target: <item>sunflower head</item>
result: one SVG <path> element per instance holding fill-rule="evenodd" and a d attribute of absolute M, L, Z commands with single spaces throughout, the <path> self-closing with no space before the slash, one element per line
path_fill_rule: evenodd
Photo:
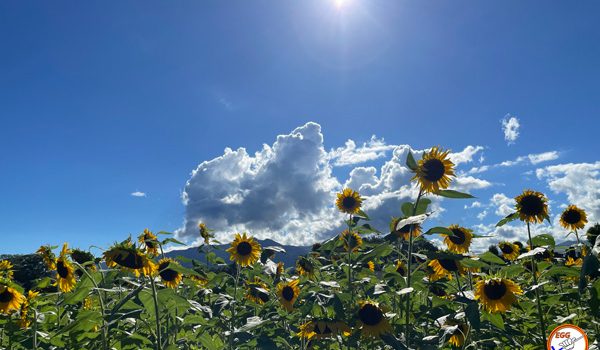
<path fill-rule="evenodd" d="M 456 225 L 451 225 L 448 229 L 453 232 L 453 236 L 445 235 L 444 241 L 447 246 L 449 251 L 460 254 L 468 252 L 473 236 L 472 230 Z"/>
<path fill-rule="evenodd" d="M 13 267 L 12 263 L 8 260 L 1 260 L 0 263 L 0 279 L 11 280 L 13 279 Z"/>
<path fill-rule="evenodd" d="M 241 235 L 237 233 L 234 240 L 231 244 L 231 247 L 225 250 L 230 253 L 230 260 L 234 261 L 238 264 L 243 267 L 252 265 L 258 260 L 260 256 L 261 248 L 260 244 L 252 237 L 248 236 L 244 233 Z"/>
<path fill-rule="evenodd" d="M 56 257 L 52 250 L 53 250 L 53 247 L 46 245 L 47 246 L 42 246 L 38 249 L 36 253 L 40 255 L 42 258 L 46 266 L 49 270 L 55 270 L 56 268 L 55 263 L 56 265 Z"/>
<path fill-rule="evenodd" d="M 172 267 L 180 265 L 176 261 L 170 258 L 162 258 L 158 263 L 158 274 L 160 275 L 161 279 L 166 286 L 173 289 L 177 288 L 183 277 L 181 273 Z"/>
<path fill-rule="evenodd" d="M 396 228 L 399 222 L 405 218 L 395 217 L 390 221 L 390 231 L 393 236 L 397 238 L 401 238 L 405 240 L 409 240 L 409 235 L 412 234 L 413 238 L 418 236 L 422 233 L 422 229 L 420 224 L 413 224 L 405 225 L 400 228 Z"/>
<path fill-rule="evenodd" d="M 20 292 L 13 288 L 3 284 L 0 284 L 0 313 L 9 314 L 20 309 L 22 304 L 27 300 Z"/>
<path fill-rule="evenodd" d="M 362 326 L 361 331 L 362 336 L 369 337 L 379 337 L 383 334 L 387 333 L 391 331 L 391 327 L 385 315 L 384 311 L 377 302 L 370 300 L 366 300 L 359 302 L 359 308 L 357 316 L 359 322 Z"/>
<path fill-rule="evenodd" d="M 587 238 L 591 245 L 592 246 L 594 246 L 596 241 L 596 239 L 600 233 L 600 224 L 598 223 L 596 223 L 587 230 L 586 235 Z"/>
<path fill-rule="evenodd" d="M 314 277 L 315 275 L 316 267 L 313 261 L 310 259 L 301 256 L 297 261 L 296 266 L 297 273 L 300 275 L 304 275 L 310 278 Z"/>
<path fill-rule="evenodd" d="M 501 278 L 490 278 L 488 279 L 483 279 L 476 283 L 474 290 L 475 299 L 479 301 L 486 310 L 491 313 L 508 311 L 512 305 L 518 300 L 516 296 L 524 293 L 516 283 L 509 279 Z"/>
<path fill-rule="evenodd" d="M 432 147 L 429 151 L 424 153 L 422 159 L 418 161 L 417 167 L 413 180 L 417 180 L 420 185 L 421 190 L 425 193 L 432 192 L 434 193 L 449 187 L 451 179 L 454 175 L 454 163 L 448 159 L 449 150 L 444 151 L 438 147 Z"/>
<path fill-rule="evenodd" d="M 588 221 L 587 216 L 584 210 L 574 205 L 570 205 L 562 212 L 560 219 L 560 223 L 565 229 L 573 231 L 584 228 Z"/>
<path fill-rule="evenodd" d="M 291 312 L 293 310 L 293 306 L 300 293 L 300 290 L 298 286 L 299 280 L 295 279 L 287 282 L 280 282 L 277 286 L 277 294 L 281 304 L 286 310 Z"/>
<path fill-rule="evenodd" d="M 79 264 L 86 267 L 86 268 L 91 270 L 94 271 L 96 270 L 95 259 L 94 255 L 89 252 L 78 249 L 77 250 L 76 248 L 71 250 L 70 255 L 73 260 Z"/>
<path fill-rule="evenodd" d="M 246 282 L 247 288 L 248 288 L 246 296 L 247 299 L 252 301 L 260 305 L 263 304 L 269 300 L 269 289 L 267 285 L 261 281 L 259 277 L 254 277 L 253 281 Z"/>
<path fill-rule="evenodd" d="M 64 243 L 60 254 L 56 262 L 56 283 L 61 291 L 67 293 L 74 289 L 76 282 L 74 271 L 74 267 L 68 257 L 71 253 L 71 250 L 68 249 L 68 244 Z"/>
<path fill-rule="evenodd" d="M 520 253 L 520 251 L 519 246 L 513 243 L 507 241 L 503 241 L 498 244 L 498 247 L 504 258 L 510 261 L 512 261 L 516 260 Z"/>
<path fill-rule="evenodd" d="M 155 274 L 157 270 L 157 266 L 148 256 L 138 249 L 129 241 L 125 241 L 112 247 L 104 252 L 103 256 L 106 262 L 107 266 L 112 268 L 117 266 L 125 270 L 133 272 L 138 277 L 142 274 L 146 276 L 151 276 Z"/>
<path fill-rule="evenodd" d="M 375 265 L 373 261 L 368 261 L 367 264 L 368 269 L 372 272 L 376 271 L 375 270 Z"/>
<path fill-rule="evenodd" d="M 566 258 L 565 265 L 566 266 L 574 266 L 581 267 L 583 264 L 583 259 L 579 257 L 580 258 L 574 258 L 570 256 Z"/>
<path fill-rule="evenodd" d="M 395 271 L 401 275 L 403 277 L 407 275 L 407 270 L 406 266 L 404 262 L 400 260 L 397 260 L 396 262 Z"/>
<path fill-rule="evenodd" d="M 207 246 L 210 242 L 210 239 L 214 237 L 211 233 L 211 232 L 204 223 L 199 223 L 198 226 L 200 236 L 203 238 L 205 246 L 206 244 Z"/>
<path fill-rule="evenodd" d="M 435 281 L 444 278 L 451 280 L 456 272 L 461 275 L 465 273 L 465 269 L 461 265 L 459 260 L 450 258 L 439 258 L 437 259 L 433 259 L 428 265 L 433 269 L 433 273 L 430 277 L 430 281 Z"/>
<path fill-rule="evenodd" d="M 341 239 L 343 240 L 343 244 L 346 251 L 349 252 L 354 252 L 358 251 L 358 250 L 363 243 L 363 241 L 359 234 L 353 231 L 345 230 L 344 230 L 341 235 Z"/>
<path fill-rule="evenodd" d="M 436 283 L 434 283 L 429 285 L 429 292 L 438 297 L 443 298 L 447 296 L 449 296 L 448 295 L 443 285 Z"/>
<path fill-rule="evenodd" d="M 283 262 L 279 262 L 277 263 L 276 272 L 276 278 L 281 278 L 283 275 L 285 271 L 284 264 Z"/>
<path fill-rule="evenodd" d="M 524 192 L 515 198 L 516 204 L 516 209 L 519 215 L 519 217 L 522 221 L 530 223 L 542 223 L 548 216 L 548 211 L 547 198 L 540 192 L 529 190 L 525 190 Z"/>
<path fill-rule="evenodd" d="M 359 193 L 349 188 L 345 188 L 342 192 L 337 194 L 336 205 L 339 211 L 349 214 L 356 214 L 360 209 L 363 200 Z"/>
<path fill-rule="evenodd" d="M 468 327 L 465 323 L 461 323 L 457 325 L 456 324 L 456 329 L 453 330 L 448 340 L 449 344 L 450 344 L 455 347 L 459 348 L 463 346 L 468 331 Z"/>
<path fill-rule="evenodd" d="M 159 256 L 159 250 L 160 246 L 156 235 L 153 234 L 150 230 L 146 228 L 143 233 L 138 236 L 138 241 L 140 245 L 145 247 L 145 251 L 148 255 L 153 256 Z"/>
<path fill-rule="evenodd" d="M 351 329 L 343 322 L 335 320 L 313 320 L 300 325 L 300 332 L 296 334 L 301 338 L 312 339 L 328 339 L 339 335 L 350 336 Z"/>

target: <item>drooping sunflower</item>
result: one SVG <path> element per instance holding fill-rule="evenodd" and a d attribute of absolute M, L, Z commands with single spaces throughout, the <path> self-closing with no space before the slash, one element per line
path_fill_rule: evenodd
<path fill-rule="evenodd" d="M 140 245 L 145 247 L 145 251 L 148 255 L 153 256 L 159 256 L 159 245 L 158 241 L 157 236 L 153 234 L 150 230 L 146 228 L 143 233 L 138 236 L 138 241 Z"/>
<path fill-rule="evenodd" d="M 489 278 L 476 283 L 474 290 L 475 299 L 479 301 L 487 311 L 492 313 L 509 311 L 512 304 L 518 300 L 516 296 L 523 293 L 519 285 L 509 279 L 501 278 Z"/>
<path fill-rule="evenodd" d="M 282 277 L 285 271 L 284 264 L 283 262 L 279 262 L 277 263 L 276 272 L 276 278 L 278 279 Z"/>
<path fill-rule="evenodd" d="M 519 246 L 513 243 L 507 241 L 503 241 L 498 244 L 498 246 L 504 258 L 510 261 L 512 261 L 516 260 L 520 253 L 520 251 Z"/>
<path fill-rule="evenodd" d="M 194 282 L 194 284 L 198 287 L 203 288 L 209 283 L 208 278 L 205 277 L 192 274 L 190 274 L 189 277 L 190 280 Z"/>
<path fill-rule="evenodd" d="M 407 271 L 406 266 L 404 262 L 400 260 L 397 260 L 396 262 L 395 271 L 401 275 L 403 277 L 407 275 Z"/>
<path fill-rule="evenodd" d="M 450 251 L 461 254 L 468 252 L 473 236 L 472 230 L 462 227 L 458 225 L 452 225 L 447 228 L 454 234 L 452 236 L 448 235 L 443 235 L 445 236 L 444 241 Z"/>
<path fill-rule="evenodd" d="M 361 335 L 367 337 L 379 337 L 383 334 L 387 333 L 391 331 L 391 326 L 386 318 L 384 310 L 379 305 L 377 302 L 370 300 L 359 301 L 358 321 L 361 325 Z"/>
<path fill-rule="evenodd" d="M 67 293 L 74 289 L 76 282 L 74 267 L 68 258 L 68 254 L 70 254 L 70 250 L 68 248 L 68 244 L 64 243 L 60 254 L 56 262 L 56 283 L 61 291 Z"/>
<path fill-rule="evenodd" d="M 297 262 L 296 265 L 296 269 L 298 274 L 300 275 L 304 275 L 310 278 L 314 277 L 316 268 L 312 260 L 308 259 L 305 257 L 300 257 Z"/>
<path fill-rule="evenodd" d="M 231 244 L 231 247 L 225 250 L 230 253 L 230 260 L 234 261 L 238 264 L 243 267 L 252 265 L 258 260 L 260 256 L 261 248 L 260 244 L 252 237 L 248 236 L 244 233 L 241 235 L 237 233 L 234 240 Z"/>
<path fill-rule="evenodd" d="M 0 313 L 9 314 L 13 311 L 18 311 L 23 303 L 26 299 L 20 292 L 11 287 L 4 285 L 0 285 Z"/>
<path fill-rule="evenodd" d="M 146 276 L 151 276 L 155 274 L 157 270 L 157 265 L 145 254 L 134 246 L 129 239 L 127 241 L 117 244 L 105 251 L 103 255 L 108 267 L 113 268 L 117 266 L 125 270 L 133 272 L 138 277 L 142 274 Z"/>
<path fill-rule="evenodd" d="M 29 310 L 32 304 L 39 294 L 40 293 L 35 291 L 29 290 L 26 297 L 21 305 L 19 314 L 20 314 L 19 320 L 17 322 L 20 328 L 26 329 L 30 326 L 31 322 L 31 318 L 29 314 Z"/>
<path fill-rule="evenodd" d="M 405 225 L 397 230 L 398 223 L 404 218 L 399 218 L 393 217 L 390 223 L 390 231 L 395 237 L 404 239 L 405 240 L 409 240 L 409 234 L 412 234 L 413 238 L 418 236 L 422 233 L 422 229 L 420 224 L 413 224 Z"/>
<path fill-rule="evenodd" d="M 456 326 L 458 327 L 452 332 L 452 333 L 449 339 L 448 340 L 449 344 L 450 344 L 455 347 L 461 347 L 464 343 L 466 335 L 468 331 L 468 327 L 465 323 L 461 323 Z"/>
<path fill-rule="evenodd" d="M 204 223 L 199 223 L 198 226 L 200 236 L 203 238 L 205 246 L 206 244 L 207 246 L 210 242 L 210 239 L 214 237 L 211 233 L 211 232 Z"/>
<path fill-rule="evenodd" d="M 516 209 L 519 215 L 520 220 L 530 223 L 542 223 L 544 219 L 548 217 L 548 211 L 547 198 L 540 192 L 529 190 L 525 190 L 524 192 L 515 198 L 516 204 Z"/>
<path fill-rule="evenodd" d="M 293 310 L 293 306 L 300 293 L 300 288 L 298 287 L 299 279 L 295 279 L 287 282 L 280 282 L 277 286 L 277 294 L 279 298 L 281 304 L 286 310 L 291 312 Z"/>
<path fill-rule="evenodd" d="M 269 300 L 269 288 L 265 283 L 261 281 L 259 277 L 254 277 L 253 281 L 246 282 L 247 288 L 248 288 L 246 296 L 247 299 L 252 301 L 260 305 L 261 305 Z"/>
<path fill-rule="evenodd" d="M 343 242 L 344 247 L 347 252 L 354 252 L 358 251 L 358 250 L 363 243 L 363 241 L 359 234 L 353 231 L 345 230 L 341 233 L 341 238 Z"/>
<path fill-rule="evenodd" d="M 41 256 L 46 266 L 49 270 L 55 270 L 56 268 L 56 257 L 54 253 L 52 251 L 52 247 L 48 245 L 44 246 L 42 246 L 35 252 Z"/>
<path fill-rule="evenodd" d="M 441 298 L 444 298 L 448 296 L 448 294 L 443 286 L 437 283 L 435 283 L 429 285 L 429 291 L 434 295 Z"/>
<path fill-rule="evenodd" d="M 351 329 L 343 322 L 335 320 L 312 320 L 305 323 L 300 326 L 300 330 L 297 334 L 299 337 L 307 339 L 326 339 L 334 337 L 338 335 L 350 336 Z"/>
<path fill-rule="evenodd" d="M 447 278 L 450 280 L 452 280 L 454 274 L 458 273 L 463 276 L 465 270 L 460 264 L 459 260 L 447 258 L 440 258 L 438 259 L 434 259 L 427 265 L 432 268 L 434 273 L 430 277 L 430 281 L 435 281 L 443 278 Z"/>
<path fill-rule="evenodd" d="M 356 214 L 360 209 L 363 200 L 359 193 L 349 188 L 345 188 L 342 192 L 337 194 L 336 205 L 339 211 L 349 214 Z"/>
<path fill-rule="evenodd" d="M 180 265 L 176 261 L 170 258 L 162 258 L 158 263 L 158 272 L 164 284 L 168 287 L 174 289 L 181 283 L 183 277 L 181 273 L 172 268 L 175 265 Z"/>
<path fill-rule="evenodd" d="M 12 280 L 14 274 L 13 270 L 13 266 L 11 262 L 7 260 L 1 260 L 0 263 L 0 278 L 2 278 L 8 280 Z"/>
<path fill-rule="evenodd" d="M 417 180 L 420 185 L 421 190 L 425 193 L 433 192 L 434 193 L 449 187 L 452 176 L 455 176 L 454 169 L 454 163 L 448 159 L 449 150 L 444 151 L 437 147 L 432 147 L 429 151 L 424 153 L 422 159 L 418 161 L 418 163 L 415 175 L 411 180 Z"/>
<path fill-rule="evenodd" d="M 570 256 L 569 256 L 565 262 L 565 266 L 576 266 L 581 267 L 583 264 L 583 259 L 579 257 L 580 258 L 574 258 Z"/>
<path fill-rule="evenodd" d="M 587 216 L 584 210 L 574 205 L 570 205 L 562 212 L 560 219 L 560 223 L 565 229 L 573 231 L 584 228 L 588 221 Z"/>
<path fill-rule="evenodd" d="M 595 245 L 596 239 L 600 234 L 600 224 L 596 223 L 587 230 L 586 235 L 587 239 L 590 243 L 592 247 Z"/>
<path fill-rule="evenodd" d="M 73 260 L 79 264 L 92 271 L 95 271 L 96 269 L 95 261 L 95 257 L 89 252 L 78 249 L 73 249 L 70 251 L 70 255 Z"/>

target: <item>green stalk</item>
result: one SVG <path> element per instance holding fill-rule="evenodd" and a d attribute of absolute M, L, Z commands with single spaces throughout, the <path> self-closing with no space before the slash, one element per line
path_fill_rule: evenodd
<path fill-rule="evenodd" d="M 412 224 L 409 229 L 409 246 L 407 268 L 407 287 L 410 288 L 411 286 L 411 272 L 412 260 L 413 240 L 412 231 L 414 226 Z M 411 305 L 410 301 L 412 293 L 407 293 L 406 302 L 406 312 L 405 316 L 406 330 L 406 344 L 407 348 L 410 348 L 410 313 Z M 420 189 L 411 216 L 415 216 L 418 204 L 423 193 L 422 189 Z"/>
<path fill-rule="evenodd" d="M 37 348 L 37 310 L 34 308 L 32 308 L 34 313 L 33 336 L 33 344 L 34 350 L 38 349 Z"/>
<path fill-rule="evenodd" d="M 545 344 L 546 336 L 546 330 L 545 321 L 543 315 L 540 297 L 539 290 L 540 287 L 536 287 L 535 292 L 539 318 L 541 330 L 542 339 L 542 343 Z M 532 271 L 534 282 L 536 286 L 538 285 L 537 274 L 536 276 L 537 269 L 537 265 L 535 259 L 535 255 L 533 255 L 531 259 L 532 267 Z M 527 227 L 529 239 L 530 250 L 533 250 L 533 245 L 531 235 L 530 224 L 531 223 L 527 222 Z"/>
<path fill-rule="evenodd" d="M 151 275 L 150 277 L 151 285 L 152 286 L 153 298 L 155 308 L 156 328 L 156 350 L 161 350 L 162 348 L 161 330 L 160 323 L 160 312 L 158 303 L 156 287 L 154 279 Z"/>
<path fill-rule="evenodd" d="M 229 344 L 229 348 L 233 350 L 233 338 L 234 324 L 235 309 L 235 305 L 237 302 L 237 289 L 239 281 L 240 270 L 240 266 L 237 262 L 236 265 L 236 274 L 234 286 L 234 296 L 233 301 L 231 304 L 231 314 L 230 325 Z"/>
<path fill-rule="evenodd" d="M 103 348 L 106 350 L 108 349 L 107 339 L 108 337 L 107 324 L 105 318 L 105 306 L 102 294 L 97 283 L 96 282 L 89 273 L 83 266 L 78 263 L 74 261 L 74 264 L 90 279 L 94 286 L 99 299 L 101 309 L 102 317 L 102 336 Z"/>

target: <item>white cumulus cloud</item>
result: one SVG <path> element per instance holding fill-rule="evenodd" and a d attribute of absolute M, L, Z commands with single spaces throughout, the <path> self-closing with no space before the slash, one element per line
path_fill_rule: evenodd
<path fill-rule="evenodd" d="M 520 123 L 518 118 L 514 116 L 507 114 L 502 120 L 502 128 L 504 135 L 505 139 L 509 145 L 515 142 L 519 135 Z"/>
<path fill-rule="evenodd" d="M 136 197 L 146 197 L 147 195 L 146 193 L 138 191 L 137 191 L 130 193 L 131 196 Z"/>

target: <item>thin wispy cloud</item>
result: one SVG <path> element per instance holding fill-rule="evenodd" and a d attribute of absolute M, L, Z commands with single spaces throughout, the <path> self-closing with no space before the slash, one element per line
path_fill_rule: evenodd
<path fill-rule="evenodd" d="M 533 154 L 529 154 L 524 156 L 520 156 L 513 160 L 508 160 L 495 164 L 487 165 L 483 165 L 471 168 L 467 173 L 470 174 L 479 174 L 490 170 L 495 168 L 506 167 L 511 167 L 524 164 L 533 165 L 537 165 L 541 163 L 552 161 L 558 159 L 560 156 L 560 152 L 556 151 L 548 151 L 541 153 Z"/>
<path fill-rule="evenodd" d="M 505 139 L 509 145 L 514 144 L 519 135 L 520 123 L 518 118 L 514 116 L 507 114 L 502 120 L 502 128 L 504 135 Z"/>
<path fill-rule="evenodd" d="M 147 197 L 147 194 L 144 192 L 138 191 L 134 191 L 136 192 L 132 192 L 130 195 L 134 197 Z"/>

